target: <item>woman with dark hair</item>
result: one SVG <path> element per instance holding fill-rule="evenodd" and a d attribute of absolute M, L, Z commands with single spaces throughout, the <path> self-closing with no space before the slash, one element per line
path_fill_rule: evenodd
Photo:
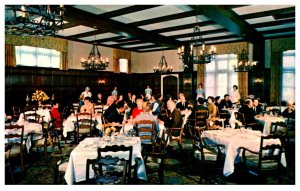
<path fill-rule="evenodd" d="M 240 102 L 240 98 L 241 98 L 240 94 L 238 90 L 238 86 L 237 85 L 233 85 L 233 88 L 230 92 L 230 99 L 233 104 L 236 104 Z"/>
<path fill-rule="evenodd" d="M 84 100 L 84 104 L 80 109 L 80 113 L 89 113 L 94 114 L 94 106 L 91 102 L 91 98 L 89 97 L 85 97 Z"/>

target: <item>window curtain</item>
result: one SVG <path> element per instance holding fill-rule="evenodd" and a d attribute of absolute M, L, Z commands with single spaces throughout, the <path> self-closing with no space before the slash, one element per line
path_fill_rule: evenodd
<path fill-rule="evenodd" d="M 281 51 L 271 52 L 271 71 L 270 96 L 270 104 L 273 105 L 280 105 L 281 101 L 281 92 L 282 74 L 282 53 Z"/>
<path fill-rule="evenodd" d="M 14 46 L 20 46 L 24 45 L 28 46 L 45 48 L 50 49 L 54 49 L 61 52 L 60 65 L 60 69 L 63 70 L 67 70 L 68 68 L 68 41 L 69 40 L 52 37 L 47 36 L 43 37 L 35 36 L 26 36 L 12 35 L 6 34 L 5 37 L 5 46 L 6 44 L 5 56 L 6 66 L 11 66 L 15 67 L 16 65 L 15 50 Z"/>
<path fill-rule="evenodd" d="M 5 47 L 5 66 L 12 67 L 16 67 L 16 61 L 15 50 L 15 46 L 10 44 L 6 44 Z"/>
<path fill-rule="evenodd" d="M 60 59 L 60 65 L 59 69 L 62 70 L 68 70 L 68 55 L 67 57 L 68 53 L 66 52 L 61 52 Z"/>
<path fill-rule="evenodd" d="M 198 87 L 198 84 L 202 83 L 203 88 L 205 89 L 204 84 L 205 86 L 205 66 L 207 65 L 203 64 L 201 64 L 197 66 L 197 86 L 195 87 Z"/>
<path fill-rule="evenodd" d="M 119 63 L 119 59 L 123 58 L 128 60 L 128 72 L 130 75 L 131 71 L 131 51 L 122 50 L 118 49 L 113 49 L 113 69 L 114 73 L 120 73 Z"/>
<path fill-rule="evenodd" d="M 240 93 L 241 99 L 245 99 L 248 95 L 248 72 L 238 72 L 238 89 Z"/>

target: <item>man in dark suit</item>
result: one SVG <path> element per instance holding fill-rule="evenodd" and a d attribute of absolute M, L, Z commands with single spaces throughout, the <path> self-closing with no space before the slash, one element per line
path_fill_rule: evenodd
<path fill-rule="evenodd" d="M 108 123 L 109 122 L 113 122 L 122 124 L 124 118 L 124 114 L 123 113 L 125 108 L 124 107 L 124 101 L 121 101 L 117 103 L 115 109 L 112 110 L 109 114 L 107 118 Z"/>
<path fill-rule="evenodd" d="M 110 114 L 115 108 L 115 101 L 113 97 L 114 96 L 109 96 L 107 99 L 106 108 L 108 105 L 108 107 L 105 111 L 104 109 L 104 113 L 103 115 L 106 120 L 107 118 Z"/>
<path fill-rule="evenodd" d="M 225 98 L 221 100 L 220 106 L 222 109 L 225 108 L 232 108 L 232 103 L 230 99 L 228 94 L 225 94 L 224 97 Z"/>
<path fill-rule="evenodd" d="M 255 116 L 253 108 L 253 103 L 251 99 L 246 99 L 243 105 L 239 110 L 239 112 L 244 114 L 245 122 L 246 124 L 255 123 L 256 123 L 255 117 L 253 116 Z"/>
<path fill-rule="evenodd" d="M 253 107 L 254 115 L 258 115 L 262 113 L 263 111 L 259 103 L 259 101 L 256 97 L 253 101 Z"/>
<path fill-rule="evenodd" d="M 180 93 L 179 96 L 179 101 L 176 105 L 176 108 L 180 110 L 181 111 L 182 111 L 188 108 L 188 104 L 190 103 L 187 102 L 183 93 Z"/>
<path fill-rule="evenodd" d="M 174 101 L 173 100 L 169 100 L 167 103 L 167 107 L 170 112 L 170 116 L 167 117 L 164 122 L 164 126 L 167 128 L 180 128 L 182 125 L 182 117 L 180 111 L 176 109 L 176 105 Z M 173 131 L 173 136 L 178 136 L 180 132 L 178 131 Z"/>

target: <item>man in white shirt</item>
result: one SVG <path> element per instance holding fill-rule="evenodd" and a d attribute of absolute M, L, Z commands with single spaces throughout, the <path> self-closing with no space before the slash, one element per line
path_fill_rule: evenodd
<path fill-rule="evenodd" d="M 85 98 L 86 97 L 90 97 L 91 98 L 92 97 L 92 93 L 90 92 L 90 88 L 88 86 L 86 87 L 84 92 L 82 92 L 83 97 Z"/>

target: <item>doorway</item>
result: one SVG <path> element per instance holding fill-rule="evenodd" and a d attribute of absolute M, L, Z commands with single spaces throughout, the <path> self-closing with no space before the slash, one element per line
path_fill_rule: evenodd
<path fill-rule="evenodd" d="M 169 97 L 171 96 L 173 99 L 177 99 L 178 93 L 179 95 L 178 89 L 179 91 L 179 81 L 178 74 L 174 74 L 170 75 L 162 75 L 161 78 L 161 83 L 162 85 L 161 90 L 162 90 L 161 94 L 162 94 L 164 98 Z"/>

